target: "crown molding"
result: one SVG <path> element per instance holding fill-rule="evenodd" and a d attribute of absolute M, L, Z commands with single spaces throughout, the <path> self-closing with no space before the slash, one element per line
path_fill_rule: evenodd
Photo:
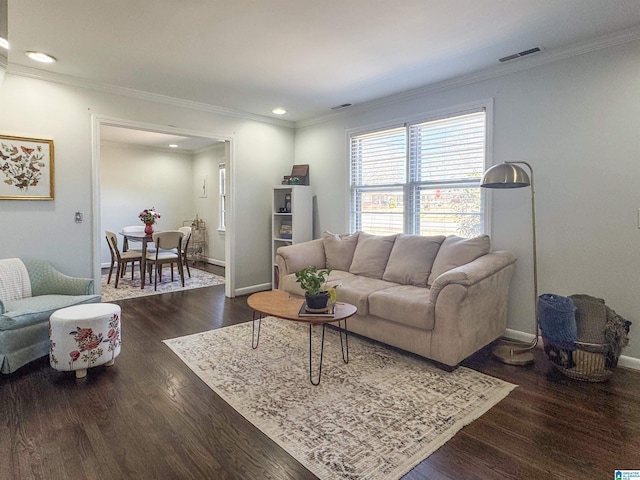
<path fill-rule="evenodd" d="M 533 68 L 587 53 L 635 41 L 640 40 L 640 26 L 602 36 L 566 47 L 552 50 L 545 50 L 529 57 L 525 57 L 476 72 L 358 104 L 341 111 L 294 122 L 236 110 L 209 104 L 94 81 L 60 74 L 9 63 L 6 73 L 41 80 L 132 98 L 236 118 L 271 124 L 291 128 L 303 128 L 326 122 L 356 113 L 400 102 L 409 99 L 428 96 L 436 93 Z"/>
<path fill-rule="evenodd" d="M 545 50 L 529 57 L 524 57 L 504 64 L 500 64 L 483 70 L 384 97 L 359 104 L 341 111 L 296 122 L 295 129 L 303 128 L 330 121 L 342 117 L 349 116 L 355 113 L 390 105 L 413 98 L 429 96 L 433 94 L 526 70 L 591 52 L 631 42 L 640 40 L 640 27 L 634 27 L 622 31 L 598 37 L 591 40 L 552 50 Z"/>
<path fill-rule="evenodd" d="M 249 120 L 291 128 L 295 127 L 294 122 L 236 110 L 200 102 L 194 101 L 113 85 L 76 77 L 49 72 L 34 68 L 9 63 L 7 73 L 14 75 L 102 92 L 110 94 L 132 98 L 210 113 L 214 113 L 218 115 Z"/>

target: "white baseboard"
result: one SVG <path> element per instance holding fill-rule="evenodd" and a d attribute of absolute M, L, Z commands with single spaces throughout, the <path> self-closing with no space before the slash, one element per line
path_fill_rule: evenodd
<path fill-rule="evenodd" d="M 640 359 L 623 355 L 622 354 L 619 358 L 618 362 L 618 366 L 620 366 L 636 370 L 640 370 Z"/>
<path fill-rule="evenodd" d="M 528 343 L 533 341 L 535 335 L 519 331 L 510 329 L 506 329 L 504 337 L 515 340 Z M 541 345 L 541 338 L 540 340 L 538 345 Z"/>
<path fill-rule="evenodd" d="M 255 285 L 236 289 L 234 292 L 236 296 L 246 295 L 266 290 L 270 290 L 272 287 L 271 283 L 265 283 L 263 284 Z"/>
<path fill-rule="evenodd" d="M 226 267 L 226 263 L 224 260 L 220 260 L 212 258 L 207 257 L 206 262 L 210 264 L 222 267 Z"/>
<path fill-rule="evenodd" d="M 508 338 L 524 342 L 531 342 L 534 338 L 533 334 L 523 332 L 510 329 L 507 329 L 504 336 Z M 618 365 L 624 367 L 636 370 L 640 370 L 640 359 L 633 357 L 621 355 L 618 361 Z M 538 344 L 538 348 L 542 348 L 543 346 L 542 338 L 539 338 Z"/>
<path fill-rule="evenodd" d="M 206 258 L 205 261 L 210 264 L 222 267 L 226 267 L 226 262 L 222 260 L 219 260 L 211 258 Z M 105 262 L 107 263 L 101 263 L 101 269 L 109 268 L 110 266 L 110 262 Z"/>

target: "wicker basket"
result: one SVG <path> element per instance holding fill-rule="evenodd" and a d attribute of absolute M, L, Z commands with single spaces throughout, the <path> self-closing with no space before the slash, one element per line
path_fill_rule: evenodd
<path fill-rule="evenodd" d="M 568 377 L 578 380 L 592 382 L 600 382 L 608 380 L 614 372 L 618 362 L 618 358 L 611 353 L 608 345 L 582 342 L 574 342 L 575 350 L 567 349 L 566 346 L 558 346 L 543 336 L 544 350 L 547 357 L 551 362 L 554 367 Z"/>

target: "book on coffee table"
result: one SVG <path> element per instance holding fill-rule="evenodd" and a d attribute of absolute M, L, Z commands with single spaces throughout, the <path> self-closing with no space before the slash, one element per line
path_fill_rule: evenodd
<path fill-rule="evenodd" d="M 307 307 L 306 300 L 301 306 L 298 315 L 300 317 L 314 316 L 315 317 L 335 317 L 335 305 L 333 305 L 329 308 L 325 310 L 319 312 L 314 310 L 312 311 L 308 310 Z"/>

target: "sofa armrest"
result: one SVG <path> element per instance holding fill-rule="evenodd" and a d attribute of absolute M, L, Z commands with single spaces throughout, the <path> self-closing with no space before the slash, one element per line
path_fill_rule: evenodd
<path fill-rule="evenodd" d="M 291 274 L 310 266 L 315 266 L 319 268 L 325 268 L 326 260 L 324 249 L 324 244 L 322 239 L 318 239 L 277 248 L 276 256 L 276 263 L 278 267 L 280 276 Z"/>
<path fill-rule="evenodd" d="M 431 333 L 431 357 L 447 365 L 456 365 L 468 356 L 503 335 L 507 322 L 508 293 L 511 279 L 515 266 L 516 259 L 510 252 L 495 252 L 483 256 L 467 264 L 444 273 L 437 278 L 430 290 L 429 305 L 434 311 L 434 328 Z"/>
<path fill-rule="evenodd" d="M 434 305 L 439 294 L 446 285 L 452 284 L 456 284 L 469 287 L 495 274 L 510 265 L 516 262 L 516 258 L 512 253 L 505 251 L 496 251 L 480 257 L 469 263 L 445 272 L 436 278 L 430 289 L 430 300 Z"/>
<path fill-rule="evenodd" d="M 56 269 L 48 262 L 44 260 L 39 260 L 27 259 L 23 261 L 28 271 L 32 290 L 32 296 L 53 294 L 64 295 L 89 295 L 94 293 L 94 288 L 93 279 L 73 277 L 64 274 Z"/>

